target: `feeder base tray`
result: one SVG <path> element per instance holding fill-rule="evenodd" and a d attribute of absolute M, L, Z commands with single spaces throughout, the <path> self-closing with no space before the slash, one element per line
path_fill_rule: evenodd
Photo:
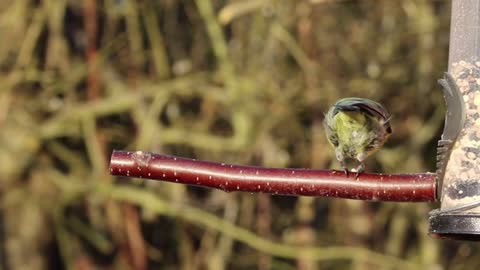
<path fill-rule="evenodd" d="M 429 234 L 435 237 L 447 238 L 450 239 L 463 240 L 480 241 L 480 215 L 476 213 L 455 213 L 435 214 L 436 211 L 432 211 L 429 219 L 430 225 L 429 230 Z"/>

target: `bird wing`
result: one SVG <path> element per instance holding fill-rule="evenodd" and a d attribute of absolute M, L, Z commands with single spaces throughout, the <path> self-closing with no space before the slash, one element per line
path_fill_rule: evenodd
<path fill-rule="evenodd" d="M 323 123 L 325 131 L 326 131 L 327 137 L 330 143 L 335 147 L 339 146 L 338 137 L 336 131 L 336 127 L 333 121 L 333 117 L 336 113 L 334 112 L 334 108 L 331 108 L 327 113 L 325 116 L 324 122 Z"/>
<path fill-rule="evenodd" d="M 345 98 L 338 101 L 335 105 L 335 109 L 333 113 L 335 114 L 341 111 L 362 111 L 366 113 L 371 116 L 379 118 L 384 120 L 384 122 L 388 122 L 390 120 L 391 116 L 381 104 L 374 101 L 362 98 Z"/>

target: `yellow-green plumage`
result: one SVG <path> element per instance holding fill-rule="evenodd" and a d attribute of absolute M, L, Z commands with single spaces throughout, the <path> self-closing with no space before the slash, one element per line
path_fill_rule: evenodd
<path fill-rule="evenodd" d="M 335 149 L 336 158 L 341 164 L 344 170 L 347 172 L 346 163 L 346 159 L 356 159 L 360 164 L 357 169 L 357 173 L 363 171 L 364 167 L 364 160 L 382 146 L 392 131 L 389 122 L 390 116 L 382 105 L 374 101 L 361 98 L 345 98 L 338 101 L 335 105 L 330 108 L 325 117 L 324 125 L 328 140 Z"/>

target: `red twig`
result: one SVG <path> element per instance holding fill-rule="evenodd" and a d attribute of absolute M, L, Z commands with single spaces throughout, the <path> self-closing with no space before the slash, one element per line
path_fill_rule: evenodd
<path fill-rule="evenodd" d="M 130 247 L 131 261 L 132 268 L 136 270 L 146 270 L 148 262 L 147 261 L 147 253 L 145 245 L 140 226 L 140 219 L 138 211 L 134 207 L 134 206 L 129 204 L 125 204 L 123 208 L 124 209 L 125 219 L 126 233 Z"/>
<path fill-rule="evenodd" d="M 382 174 L 362 173 L 356 180 L 354 172 L 347 177 L 343 171 L 280 168 L 270 168 L 233 165 L 195 160 L 140 151 L 133 152 L 123 151 L 114 151 L 111 156 L 110 171 L 112 175 L 145 178 L 156 180 L 181 183 L 220 189 L 227 192 L 234 191 L 259 192 L 273 194 L 334 197 L 353 199 L 381 201 L 424 202 L 435 201 L 435 174 L 431 173 L 413 174 Z"/>

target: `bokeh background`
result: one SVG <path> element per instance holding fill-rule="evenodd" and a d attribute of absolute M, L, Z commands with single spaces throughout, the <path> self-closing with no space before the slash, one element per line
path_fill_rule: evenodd
<path fill-rule="evenodd" d="M 261 269 L 475 269 L 479 267 L 478 244 L 434 239 L 428 236 L 428 212 L 438 205 L 422 203 L 380 203 L 324 198 L 270 196 L 265 194 L 231 193 L 175 184 L 111 177 L 108 172 L 108 160 L 112 149 L 147 150 L 184 157 L 237 164 L 279 167 L 339 168 L 322 129 L 323 112 L 339 98 L 350 96 L 371 98 L 384 104 L 392 114 L 393 135 L 383 149 L 367 161 L 367 170 L 383 172 L 423 172 L 435 170 L 436 142 L 442 131 L 445 107 L 437 80 L 447 68 L 450 10 L 450 1 L 430 0 L 369 0 L 347 1 L 307 0 L 69 0 L 1 0 L 0 9 L 0 270 L 21 269 Z M 297 246 L 313 247 L 307 255 L 296 252 Z"/>

